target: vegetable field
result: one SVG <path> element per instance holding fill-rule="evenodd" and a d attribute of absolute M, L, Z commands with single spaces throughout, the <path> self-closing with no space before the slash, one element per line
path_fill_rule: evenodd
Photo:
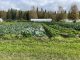
<path fill-rule="evenodd" d="M 17 38 L 22 37 L 28 37 L 35 36 L 39 37 L 47 35 L 45 33 L 45 31 L 42 25 L 34 23 L 28 23 L 24 22 L 21 22 L 12 24 L 11 23 L 9 24 L 0 24 L 0 36 L 9 35 L 13 36 L 14 37 L 19 37 Z"/>
<path fill-rule="evenodd" d="M 47 23 L 41 23 L 25 22 L 2 22 L 4 23 L 0 23 L 0 60 L 80 60 L 80 32 L 79 27 L 80 29 L 80 23 L 70 23 L 72 24 L 59 22 Z"/>

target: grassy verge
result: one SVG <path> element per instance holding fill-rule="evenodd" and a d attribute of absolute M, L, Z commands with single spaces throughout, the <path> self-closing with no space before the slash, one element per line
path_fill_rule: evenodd
<path fill-rule="evenodd" d="M 44 41 L 42 40 L 38 40 L 40 39 L 36 40 L 38 39 L 31 37 L 33 38 L 27 38 L 20 40 L 16 39 L 18 40 L 0 40 L 0 60 L 79 60 L 80 58 L 80 43 L 79 39 L 75 38 L 66 38 L 66 41 L 64 38 L 60 37 L 51 38 L 51 40 Z"/>

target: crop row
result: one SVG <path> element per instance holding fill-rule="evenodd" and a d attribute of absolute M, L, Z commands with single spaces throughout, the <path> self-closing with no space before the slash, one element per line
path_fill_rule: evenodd
<path fill-rule="evenodd" d="M 22 23 L 24 22 L 21 23 L 17 22 L 19 23 L 4 25 L 6 24 L 0 24 L 0 35 L 11 34 L 19 35 L 28 36 L 41 36 L 45 35 L 45 31 L 42 26 L 38 24 L 38 25 L 34 23 L 33 24 L 31 23 Z"/>
<path fill-rule="evenodd" d="M 71 28 L 67 28 L 59 25 L 60 24 L 51 24 L 49 25 L 48 24 L 44 25 L 44 26 L 46 30 L 49 34 L 50 35 L 51 33 L 51 36 L 54 36 L 57 35 L 55 36 L 60 35 L 62 34 L 65 35 L 72 37 L 79 35 L 80 35 L 80 32 L 76 30 Z"/>

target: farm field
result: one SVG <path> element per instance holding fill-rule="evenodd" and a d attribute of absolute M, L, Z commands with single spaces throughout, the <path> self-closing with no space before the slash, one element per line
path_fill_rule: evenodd
<path fill-rule="evenodd" d="M 4 22 L 0 23 L 0 60 L 80 60 L 80 23 L 74 23 L 68 24 L 70 23 L 63 23 L 62 25 L 62 22 L 46 23 L 40 23 L 24 22 Z"/>

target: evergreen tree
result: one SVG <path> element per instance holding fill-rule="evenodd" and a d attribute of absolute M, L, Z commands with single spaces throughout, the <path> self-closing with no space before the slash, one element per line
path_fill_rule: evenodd
<path fill-rule="evenodd" d="M 9 9 L 7 13 L 7 19 L 15 20 L 16 18 L 16 14 L 17 10 L 11 9 Z"/>

